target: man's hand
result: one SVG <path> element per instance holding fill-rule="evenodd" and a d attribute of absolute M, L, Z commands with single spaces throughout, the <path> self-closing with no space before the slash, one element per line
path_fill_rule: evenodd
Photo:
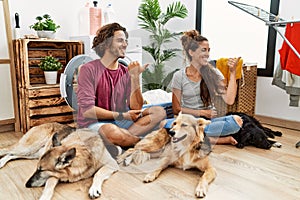
<path fill-rule="evenodd" d="M 145 71 L 145 70 L 149 65 L 150 64 L 146 64 L 142 66 L 140 64 L 138 61 L 134 61 L 130 63 L 129 63 L 128 67 L 129 73 L 130 75 L 135 77 L 140 75 L 141 73 Z"/>
<path fill-rule="evenodd" d="M 141 117 L 142 111 L 143 110 L 130 110 L 125 113 L 124 114 L 124 119 L 129 120 L 135 121 L 139 119 Z"/>

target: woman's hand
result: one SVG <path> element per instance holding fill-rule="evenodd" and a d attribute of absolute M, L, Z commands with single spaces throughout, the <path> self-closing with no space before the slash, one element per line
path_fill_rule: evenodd
<path fill-rule="evenodd" d="M 204 117 L 211 119 L 217 116 L 217 111 L 214 109 L 209 109 L 205 110 L 200 110 L 200 118 L 201 116 Z"/>
<path fill-rule="evenodd" d="M 229 68 L 230 72 L 235 72 L 236 70 L 236 66 L 237 66 L 239 61 L 241 57 L 237 57 L 239 58 L 229 58 L 227 64 Z"/>
<path fill-rule="evenodd" d="M 128 68 L 129 74 L 134 77 L 140 76 L 139 75 L 143 72 L 144 72 L 146 68 L 147 68 L 149 64 L 146 64 L 142 66 L 140 64 L 138 61 L 134 61 L 130 63 L 129 62 Z"/>

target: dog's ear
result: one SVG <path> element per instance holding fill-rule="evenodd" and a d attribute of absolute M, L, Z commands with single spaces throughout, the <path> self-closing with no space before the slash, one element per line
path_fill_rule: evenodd
<path fill-rule="evenodd" d="M 204 134 L 204 129 L 206 125 L 210 123 L 210 120 L 207 120 L 203 118 L 199 118 L 197 122 L 198 123 L 197 132 L 196 130 L 198 137 L 199 137 L 201 142 L 205 141 L 204 140 L 205 132 Z"/>
<path fill-rule="evenodd" d="M 204 127 L 205 129 L 206 125 L 210 124 L 212 122 L 209 120 L 207 120 L 203 118 L 199 118 L 198 121 L 198 126 L 199 132 L 203 131 L 204 133 Z"/>
<path fill-rule="evenodd" d="M 76 149 L 74 148 L 72 148 L 62 153 L 57 160 L 56 167 L 58 169 L 62 169 L 70 165 L 75 157 L 76 155 Z"/>
<path fill-rule="evenodd" d="M 211 123 L 211 121 L 203 118 L 199 118 L 198 121 L 198 125 L 201 126 L 205 127 L 206 125 Z"/>
<path fill-rule="evenodd" d="M 58 138 L 58 133 L 56 132 L 52 137 L 52 147 L 61 146 L 61 143 Z"/>

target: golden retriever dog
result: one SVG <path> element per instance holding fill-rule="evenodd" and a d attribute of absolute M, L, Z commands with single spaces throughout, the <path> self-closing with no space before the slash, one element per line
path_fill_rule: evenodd
<path fill-rule="evenodd" d="M 33 127 L 26 133 L 23 136 L 17 143 L 6 148 L 0 149 L 0 157 L 2 157 L 0 160 L 0 168 L 2 168 L 8 161 L 21 158 L 26 159 L 38 159 L 44 154 L 51 144 L 51 139 L 56 132 L 59 139 L 63 138 L 76 129 L 70 127 L 70 126 L 54 122 L 52 123 L 47 123 L 37 126 Z"/>
<path fill-rule="evenodd" d="M 203 172 L 195 189 L 195 197 L 202 198 L 206 196 L 208 189 L 208 185 L 216 178 L 216 171 L 212 166 L 209 160 L 208 156 L 211 151 L 209 140 L 204 133 L 204 127 L 211 122 L 202 118 L 196 118 L 191 115 L 180 113 L 173 123 L 171 130 L 172 136 L 169 140 L 165 140 L 165 131 L 161 130 L 154 132 L 152 132 L 150 137 L 145 137 L 146 142 L 142 140 L 132 149 L 128 149 L 125 153 L 118 157 L 118 162 L 128 165 L 132 162 L 135 163 L 140 164 L 149 159 L 156 157 L 158 164 L 153 171 L 149 173 L 145 176 L 143 181 L 146 183 L 154 181 L 158 177 L 161 172 L 169 166 L 173 166 L 184 170 L 192 168 L 196 168 Z M 154 148 L 148 148 L 152 146 L 150 143 L 155 146 L 155 142 L 160 138 L 160 141 L 169 141 L 164 145 L 160 144 L 157 146 L 162 146 L 160 151 Z M 145 148 L 142 146 L 146 143 Z"/>

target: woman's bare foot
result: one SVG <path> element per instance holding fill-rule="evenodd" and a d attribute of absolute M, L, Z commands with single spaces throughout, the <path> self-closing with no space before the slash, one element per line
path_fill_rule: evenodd
<path fill-rule="evenodd" d="M 237 141 L 231 136 L 226 136 L 224 137 L 209 137 L 211 145 L 212 144 L 227 144 L 236 145 L 237 143 Z"/>

